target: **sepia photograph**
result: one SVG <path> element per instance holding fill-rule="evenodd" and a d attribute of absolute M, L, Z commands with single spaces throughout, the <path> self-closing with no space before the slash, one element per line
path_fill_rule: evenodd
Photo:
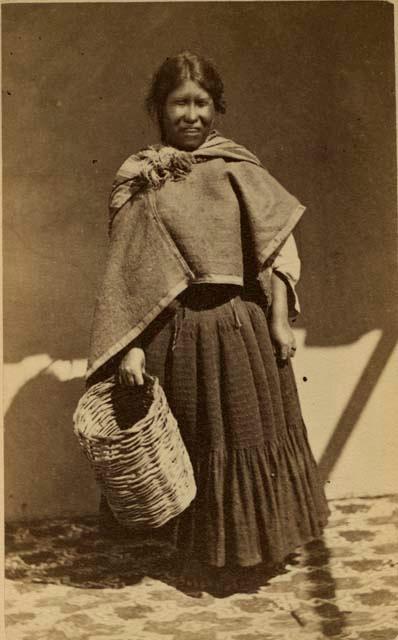
<path fill-rule="evenodd" d="M 373 0 L 94 2 L 6 2 L 1 3 L 2 53 L 4 584 L 3 634 L 6 640 L 392 640 L 398 639 L 398 486 L 397 375 L 398 371 L 396 63 L 393 2 Z"/>

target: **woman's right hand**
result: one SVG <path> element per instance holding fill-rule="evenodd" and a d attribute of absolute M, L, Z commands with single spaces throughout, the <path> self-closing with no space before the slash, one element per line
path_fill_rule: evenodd
<path fill-rule="evenodd" d="M 145 353 L 142 348 L 134 347 L 129 351 L 127 352 L 121 361 L 119 367 L 119 382 L 126 385 L 133 386 L 137 385 L 140 386 L 144 384 L 145 364 Z"/>

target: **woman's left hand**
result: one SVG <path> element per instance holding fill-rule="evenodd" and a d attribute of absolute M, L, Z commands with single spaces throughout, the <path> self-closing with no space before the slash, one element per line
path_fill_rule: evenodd
<path fill-rule="evenodd" d="M 270 326 L 270 330 L 271 338 L 273 342 L 276 356 L 279 360 L 286 362 L 288 358 L 291 358 L 295 356 L 296 348 L 296 342 L 294 334 L 289 324 L 288 320 L 272 319 Z"/>

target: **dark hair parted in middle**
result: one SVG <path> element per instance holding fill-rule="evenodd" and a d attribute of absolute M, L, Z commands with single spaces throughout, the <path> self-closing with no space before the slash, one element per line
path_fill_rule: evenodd
<path fill-rule="evenodd" d="M 192 53 L 188 51 L 184 51 L 175 56 L 166 58 L 153 77 L 149 92 L 146 99 L 146 106 L 150 115 L 157 117 L 159 125 L 161 126 L 162 112 L 168 95 L 177 88 L 180 84 L 186 80 L 191 80 L 199 84 L 202 88 L 206 90 L 213 100 L 215 110 L 220 113 L 225 113 L 226 109 L 224 94 L 224 87 L 220 75 L 211 61 L 201 56 Z"/>

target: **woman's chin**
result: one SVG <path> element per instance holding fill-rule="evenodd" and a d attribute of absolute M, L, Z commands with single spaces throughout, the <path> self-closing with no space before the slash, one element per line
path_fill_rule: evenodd
<path fill-rule="evenodd" d="M 178 147 L 182 150 L 190 152 L 194 151 L 203 143 L 199 142 L 201 143 L 196 143 L 184 144 L 184 146 L 183 146 Z"/>
<path fill-rule="evenodd" d="M 188 151 L 193 151 L 202 145 L 205 139 L 202 135 L 188 135 L 188 134 L 175 139 L 171 143 L 171 145 L 181 150 Z"/>
<path fill-rule="evenodd" d="M 191 141 L 193 142 L 187 142 L 175 144 L 172 146 L 174 146 L 178 149 L 184 151 L 191 152 L 197 149 L 202 143 L 203 142 L 195 142 Z"/>

